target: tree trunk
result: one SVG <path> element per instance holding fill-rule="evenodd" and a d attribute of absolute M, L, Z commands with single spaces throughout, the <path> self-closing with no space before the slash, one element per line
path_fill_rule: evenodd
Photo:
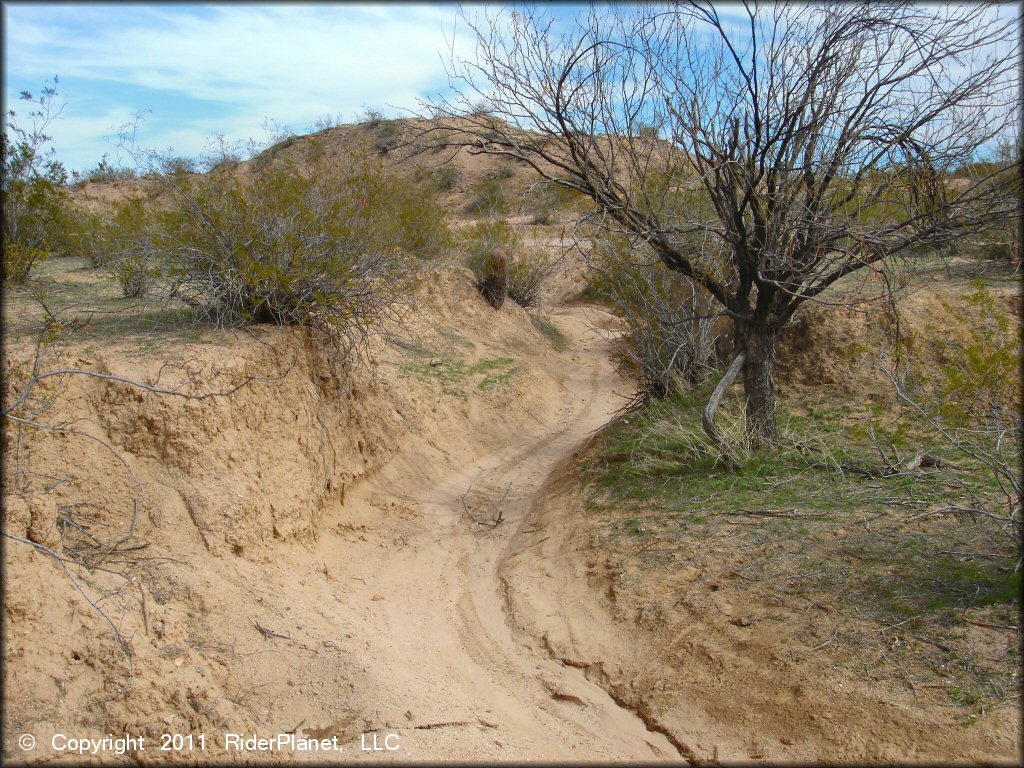
<path fill-rule="evenodd" d="M 746 408 L 747 434 L 753 448 L 770 447 L 778 443 L 778 435 L 775 412 L 774 370 L 776 358 L 776 335 L 772 330 L 758 327 L 738 328 L 737 340 L 738 348 L 747 352 L 743 370 L 743 380 Z"/>
<path fill-rule="evenodd" d="M 714 419 L 719 404 L 738 374 L 745 361 L 745 353 L 742 349 L 735 354 L 732 362 L 715 389 L 702 414 L 702 425 L 709 438 L 719 451 L 722 459 L 730 469 L 737 469 L 739 465 L 715 424 Z"/>

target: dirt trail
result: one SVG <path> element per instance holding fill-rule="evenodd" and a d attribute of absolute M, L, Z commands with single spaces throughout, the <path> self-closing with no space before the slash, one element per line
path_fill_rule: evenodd
<path fill-rule="evenodd" d="M 622 401 L 613 390 L 623 388 L 608 362 L 607 341 L 588 328 L 587 309 L 573 308 L 557 312 L 561 328 L 580 342 L 575 360 L 564 362 L 559 377 L 570 394 L 557 422 L 448 475 L 428 488 L 420 486 L 415 471 L 403 478 L 385 471 L 351 491 L 345 507 L 379 504 L 381 498 L 401 499 L 415 510 L 421 524 L 402 533 L 403 545 L 361 568 L 348 601 L 373 607 L 354 622 L 347 616 L 350 647 L 358 648 L 372 682 L 360 694 L 379 716 L 372 725 L 399 734 L 401 749 L 392 754 L 397 759 L 495 760 L 524 759 L 603 760 L 680 759 L 677 751 L 662 734 L 650 732 L 636 715 L 616 704 L 603 689 L 588 681 L 580 671 L 534 652 L 508 619 L 499 569 L 546 478 L 591 432 L 606 422 Z M 490 521 L 500 506 L 503 521 L 495 526 L 473 524 L 464 507 L 463 497 Z"/>

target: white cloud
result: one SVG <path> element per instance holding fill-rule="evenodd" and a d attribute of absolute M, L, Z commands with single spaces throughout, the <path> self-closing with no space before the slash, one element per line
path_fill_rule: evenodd
<path fill-rule="evenodd" d="M 268 5 L 193 6 L 187 8 L 127 5 L 118 7 L 80 6 L 7 6 L 7 49 L 8 95 L 59 73 L 65 81 L 97 85 L 96 92 L 70 95 L 80 103 L 70 105 L 58 135 L 83 147 L 92 137 L 102 155 L 103 136 L 111 132 L 103 120 L 147 107 L 154 113 L 144 124 L 144 134 L 160 146 L 171 134 L 150 136 L 157 128 L 178 131 L 178 139 L 192 132 L 259 135 L 264 116 L 301 129 L 326 112 L 350 117 L 365 104 L 381 109 L 414 107 L 417 99 L 447 85 L 441 57 L 451 38 L 456 9 L 442 6 Z M 195 99 L 209 102 L 208 117 L 199 114 Z M 466 49 L 470 41 L 456 32 L 456 47 Z M 200 146 L 174 146 L 186 153 L 201 150 Z M 125 103 L 125 99 L 141 99 L 147 103 Z"/>
<path fill-rule="evenodd" d="M 152 110 L 142 125 L 139 139 L 149 147 L 193 155 L 202 151 L 209 136 L 222 133 L 230 139 L 264 138 L 263 123 L 266 116 L 302 132 L 324 113 L 352 118 L 364 104 L 385 111 L 415 107 L 418 98 L 446 88 L 447 80 L 442 61 L 454 39 L 456 57 L 472 57 L 472 32 L 458 19 L 455 6 L 418 5 L 169 5 L 9 4 L 4 5 L 6 94 L 10 102 L 21 88 L 36 88 L 57 73 L 66 81 L 69 107 L 52 130 L 60 155 L 70 167 L 80 169 L 94 164 L 111 146 L 108 137 L 138 109 Z M 742 7 L 720 5 L 721 19 L 739 41 L 750 35 Z M 555 5 L 548 10 L 563 24 L 575 8 Z M 468 15 L 494 14 L 498 7 L 468 7 Z M 1009 19 L 1018 7 L 1000 7 L 996 13 Z"/>

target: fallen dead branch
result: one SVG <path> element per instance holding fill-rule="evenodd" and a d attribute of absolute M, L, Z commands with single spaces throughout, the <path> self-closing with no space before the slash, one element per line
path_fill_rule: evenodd
<path fill-rule="evenodd" d="M 715 414 L 724 396 L 744 365 L 746 355 L 744 351 L 740 351 L 735 356 L 726 372 L 718 383 L 702 413 L 702 426 L 708 437 L 719 451 L 722 459 L 730 469 L 736 469 L 739 465 L 714 422 Z"/>
<path fill-rule="evenodd" d="M 460 498 L 460 502 L 466 516 L 476 525 L 494 529 L 504 521 L 504 511 L 503 506 L 511 490 L 511 482 L 498 502 L 482 502 L 479 506 L 485 514 L 473 514 L 477 507 L 466 500 L 473 489 L 471 485 Z"/>
<path fill-rule="evenodd" d="M 129 665 L 132 665 L 133 654 L 131 648 L 118 628 L 110 617 L 85 591 L 78 581 L 70 571 L 67 564 L 67 559 L 44 545 L 19 536 L 4 532 L 4 536 L 14 541 L 28 545 L 57 561 L 67 577 L 91 607 L 105 620 L 112 630 L 119 646 L 129 661 Z"/>
<path fill-rule="evenodd" d="M 977 621 L 969 618 L 965 614 L 961 614 L 960 618 L 965 622 L 972 625 L 984 628 L 995 629 L 1019 632 L 1020 628 L 1019 626 L 1009 625 L 1003 625 Z"/>
<path fill-rule="evenodd" d="M 291 639 L 290 634 L 283 634 L 267 628 L 263 626 L 255 620 L 251 620 L 254 626 L 266 639 L 274 638 L 283 639 Z"/>

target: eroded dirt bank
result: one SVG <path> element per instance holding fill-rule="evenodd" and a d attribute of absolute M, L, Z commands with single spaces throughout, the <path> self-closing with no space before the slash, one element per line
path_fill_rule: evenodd
<path fill-rule="evenodd" d="M 866 670 L 837 665 L 828 648 L 848 618 L 831 612 L 828 602 L 797 609 L 778 594 L 760 598 L 735 568 L 703 570 L 688 563 L 701 545 L 658 542 L 615 544 L 600 540 L 611 516 L 590 506 L 573 468 L 563 468 L 543 490 L 499 573 L 506 586 L 509 609 L 524 641 L 603 686 L 616 701 L 639 712 L 649 727 L 664 732 L 681 751 L 696 762 L 747 762 L 754 760 L 789 762 L 1000 762 L 1017 765 L 1020 757 L 1020 712 L 1013 699 L 973 719 L 946 697 L 946 686 L 900 686 L 874 682 Z M 639 555 L 653 546 L 669 547 L 675 566 L 648 574 Z M 822 642 L 804 633 L 808 612 L 821 627 Z M 889 642 L 900 643 L 899 634 L 889 634 Z M 981 635 L 992 630 L 972 628 Z"/>
<path fill-rule="evenodd" d="M 550 316 L 570 345 L 557 353 L 524 311 L 509 303 L 496 314 L 480 300 L 467 273 L 439 272 L 421 291 L 415 320 L 374 352 L 374 374 L 359 370 L 341 390 L 296 333 L 271 329 L 153 350 L 129 341 L 95 355 L 85 346 L 69 349 L 63 363 L 170 385 L 185 375 L 213 390 L 258 377 L 229 396 L 199 401 L 150 394 L 117 382 L 71 377 L 44 417 L 64 429 L 28 433 L 11 471 L 22 473 L 23 494 L 5 499 L 5 575 L 4 757 L 51 761 L 54 733 L 93 738 L 126 732 L 147 737 L 147 750 L 105 760 L 324 760 L 323 753 L 224 751 L 224 733 L 337 740 L 345 749 L 330 760 L 477 761 L 566 760 L 777 761 L 1015 760 L 1018 755 L 1019 713 L 1009 704 L 966 726 L 958 709 L 921 690 L 898 696 L 831 666 L 813 642 L 794 636 L 792 613 L 781 603 L 753 604 L 742 580 L 682 566 L 646 579 L 639 560 L 601 546 L 594 534 L 605 524 L 585 503 L 571 459 L 623 403 L 628 386 L 613 374 L 601 328 L 613 326 L 611 315 L 591 307 L 558 308 Z M 206 734 L 206 750 L 158 751 L 161 733 Z M 84 559 L 95 567 L 60 563 L 28 541 Z M 394 752 L 362 753 L 363 733 L 380 743 L 390 733 Z M 105 620 L 87 599 L 101 607 L 132 653 L 126 657 Z M 38 746 L 25 753 L 16 739 L 33 733 Z"/>
<path fill-rule="evenodd" d="M 409 524 L 396 531 L 404 546 L 384 558 L 374 558 L 374 537 L 370 534 L 341 576 L 354 578 L 346 588 L 347 628 L 357 655 L 373 665 L 373 693 L 379 727 L 402 734 L 402 759 L 491 760 L 532 759 L 595 760 L 680 758 L 673 746 L 577 671 L 534 651 L 515 636 L 504 612 L 503 586 L 496 572 L 552 466 L 561 462 L 622 403 L 614 393 L 617 382 L 604 353 L 605 342 L 587 329 L 583 316 L 596 310 L 559 311 L 555 319 L 580 345 L 570 360 L 549 369 L 571 394 L 561 402 L 556 419 L 531 433 L 509 438 L 505 446 L 469 462 L 421 461 L 422 454 L 404 454 L 359 487 L 346 501 L 347 516 L 366 531 L 377 529 L 383 507 L 396 502 L 409 510 Z M 332 552 L 353 544 L 323 538 L 315 557 L 330 561 Z M 430 469 L 453 464 L 456 468 L 437 476 Z"/>
<path fill-rule="evenodd" d="M 126 733 L 147 737 L 147 749 L 105 759 L 300 759 L 318 754 L 223 751 L 223 733 L 336 738 L 346 749 L 330 758 L 363 759 L 362 733 L 396 734 L 401 748 L 378 759 L 680 759 L 674 746 L 578 671 L 535 652 L 512 633 L 497 571 L 546 476 L 621 405 L 602 339 L 589 328 L 599 309 L 557 310 L 553 319 L 570 340 L 570 349 L 557 354 L 517 306 L 494 313 L 479 301 L 468 275 L 440 274 L 422 290 L 420 320 L 375 353 L 375 374 L 360 373 L 339 393 L 296 335 L 281 330 L 178 347 L 170 370 L 161 355 L 128 347 L 92 357 L 88 349 L 71 350 L 64 362 L 160 385 L 185 375 L 216 390 L 253 376 L 258 379 L 227 396 L 200 401 L 150 394 L 117 382 L 72 376 L 45 418 L 66 428 L 28 434 L 18 459 L 25 492 L 8 500 L 5 517 L 5 669 L 4 752 L 8 758 L 47 760 L 59 756 L 51 747 L 54 734 L 93 738 Z M 158 752 L 161 733 L 206 734 L 205 750 Z M 40 547 L 86 559 L 94 568 L 59 562 Z M 33 733 L 37 747 L 25 753 L 15 739 Z"/>

